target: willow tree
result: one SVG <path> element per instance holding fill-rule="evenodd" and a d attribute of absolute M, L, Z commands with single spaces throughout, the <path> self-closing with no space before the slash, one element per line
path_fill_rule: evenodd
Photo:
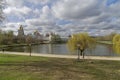
<path fill-rule="evenodd" d="M 84 51 L 88 48 L 94 48 L 95 46 L 95 41 L 96 43 L 95 39 L 91 38 L 87 33 L 79 33 L 77 34 L 73 34 L 70 39 L 69 38 L 67 45 L 68 43 L 68 48 L 72 51 L 78 51 L 78 61 L 80 58 L 80 53 L 83 57 L 84 59 L 84 53 L 85 55 Z"/>
<path fill-rule="evenodd" d="M 120 34 L 116 34 L 113 38 L 113 48 L 116 53 L 120 53 Z"/>

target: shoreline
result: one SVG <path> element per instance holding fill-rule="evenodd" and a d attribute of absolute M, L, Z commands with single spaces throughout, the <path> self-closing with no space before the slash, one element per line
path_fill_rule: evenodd
<path fill-rule="evenodd" d="M 35 53 L 31 53 L 31 56 L 38 56 L 45 57 L 49 57 L 53 58 L 51 57 L 58 58 L 67 58 L 76 59 L 79 57 L 76 55 L 62 55 L 56 54 L 58 55 L 54 54 L 50 54 L 40 53 L 41 54 Z M 84 59 L 90 59 L 103 60 L 113 60 L 120 61 L 120 57 L 116 57 L 115 55 L 115 57 L 107 56 L 85 56 Z M 0 50 L 0 54 L 8 54 L 21 55 L 30 56 L 30 53 L 18 52 L 4 52 L 4 53 L 1 51 Z M 81 59 L 83 59 L 81 55 L 80 58 Z"/>

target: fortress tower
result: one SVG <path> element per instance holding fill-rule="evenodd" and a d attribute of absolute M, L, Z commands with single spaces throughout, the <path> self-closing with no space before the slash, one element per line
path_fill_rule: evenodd
<path fill-rule="evenodd" d="M 21 24 L 20 27 L 18 30 L 18 37 L 22 37 L 22 39 L 25 35 L 24 34 L 24 30 Z"/>

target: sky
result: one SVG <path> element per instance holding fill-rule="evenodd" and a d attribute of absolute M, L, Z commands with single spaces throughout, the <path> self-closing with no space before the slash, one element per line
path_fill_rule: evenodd
<path fill-rule="evenodd" d="M 71 34 L 82 32 L 88 32 L 90 35 L 97 36 L 105 35 L 116 32 L 116 33 L 120 33 L 120 0 L 6 0 L 7 5 L 3 10 L 4 13 L 6 17 L 6 21 L 5 19 L 4 24 L 6 26 L 1 27 L 1 29 L 6 30 L 12 30 L 16 32 L 21 24 L 23 27 L 25 31 L 25 34 L 35 32 L 33 31 L 37 30 L 42 34 L 52 32 L 59 34 L 63 36 L 67 36 Z"/>

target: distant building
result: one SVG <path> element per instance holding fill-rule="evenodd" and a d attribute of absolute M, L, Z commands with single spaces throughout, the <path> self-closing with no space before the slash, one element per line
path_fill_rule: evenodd
<path fill-rule="evenodd" d="M 21 24 L 20 27 L 18 30 L 18 37 L 21 38 L 25 37 L 24 32 L 24 30 Z"/>
<path fill-rule="evenodd" d="M 17 34 L 18 43 L 24 43 L 25 41 L 25 37 L 24 30 L 21 24 L 20 27 L 18 30 L 18 36 Z"/>
<path fill-rule="evenodd" d="M 37 31 L 35 31 L 34 33 L 34 37 L 37 41 L 38 40 L 42 41 L 43 39 L 43 35 L 42 35 Z"/>
<path fill-rule="evenodd" d="M 46 34 L 43 38 L 44 41 L 48 41 L 49 43 L 51 40 L 52 34 L 50 33 L 46 33 Z"/>

